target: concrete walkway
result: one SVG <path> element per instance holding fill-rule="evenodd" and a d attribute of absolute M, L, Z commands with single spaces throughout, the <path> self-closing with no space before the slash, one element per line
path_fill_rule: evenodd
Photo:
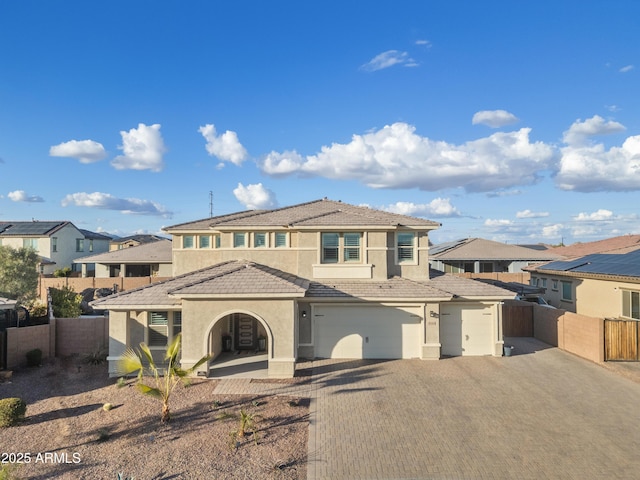
<path fill-rule="evenodd" d="M 291 394 L 312 397 L 309 435 L 308 480 L 405 479 L 635 479 L 640 475 L 640 384 L 609 369 L 578 358 L 530 338 L 513 340 L 515 350 L 513 357 L 456 357 L 433 362 L 417 360 L 365 361 L 326 360 L 313 362 L 313 383 L 304 385 L 253 383 L 241 378 L 221 381 L 215 393 Z M 624 372 L 640 372 L 640 368 L 625 366 Z"/>

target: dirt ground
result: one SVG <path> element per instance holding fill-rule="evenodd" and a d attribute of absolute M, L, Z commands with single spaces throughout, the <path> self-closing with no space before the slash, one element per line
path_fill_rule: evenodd
<path fill-rule="evenodd" d="M 178 386 L 171 399 L 172 421 L 166 424 L 160 422 L 160 402 L 154 398 L 142 395 L 130 379 L 124 387 L 118 387 L 115 380 L 108 378 L 106 365 L 91 366 L 77 359 L 55 360 L 52 364 L 14 371 L 10 380 L 0 383 L 0 398 L 21 397 L 27 404 L 26 418 L 20 425 L 0 430 L 0 461 L 10 464 L 16 479 L 116 479 L 118 473 L 140 480 L 153 479 L 305 479 L 306 475 L 309 399 L 278 396 L 254 397 L 213 394 L 217 380 L 194 379 L 189 387 Z M 238 430 L 240 409 L 254 418 L 257 435 L 247 434 L 242 439 L 232 433 Z M 110 403 L 115 407 L 108 411 L 103 410 L 104 403 Z M 310 381 L 304 377 L 292 381 Z"/>

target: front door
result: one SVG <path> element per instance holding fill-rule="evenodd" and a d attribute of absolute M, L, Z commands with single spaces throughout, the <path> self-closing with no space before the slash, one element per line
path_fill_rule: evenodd
<path fill-rule="evenodd" d="M 236 319 L 235 331 L 236 335 L 235 341 L 236 349 L 241 350 L 256 350 L 256 327 L 257 327 L 255 319 L 248 315 L 239 314 Z"/>

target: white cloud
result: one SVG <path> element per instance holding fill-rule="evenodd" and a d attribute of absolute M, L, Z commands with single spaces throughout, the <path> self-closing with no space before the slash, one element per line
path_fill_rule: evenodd
<path fill-rule="evenodd" d="M 55 157 L 61 157 L 76 158 L 82 163 L 87 164 L 96 162 L 106 158 L 107 154 L 102 144 L 91 140 L 83 140 L 79 141 L 75 140 L 61 143 L 50 147 L 49 155 Z"/>
<path fill-rule="evenodd" d="M 583 146 L 589 137 L 599 135 L 605 135 L 617 133 L 624 131 L 625 127 L 620 123 L 613 121 L 608 121 L 595 114 L 592 118 L 582 121 L 579 119 L 574 122 L 567 131 L 564 132 L 563 139 L 564 143 L 571 145 L 578 146 Z"/>
<path fill-rule="evenodd" d="M 619 72 L 622 73 L 626 73 L 634 69 L 634 65 L 630 65 L 632 64 L 628 65 L 627 65 L 619 69 Z"/>
<path fill-rule="evenodd" d="M 613 147 L 608 150 L 601 144 L 589 146 L 575 146 L 571 145 L 562 149 L 562 155 L 556 181 L 560 189 L 585 192 L 606 191 L 631 191 L 640 189 L 640 135 L 628 137 L 620 147 Z"/>
<path fill-rule="evenodd" d="M 516 213 L 516 218 L 541 218 L 548 217 L 550 214 L 547 212 L 534 212 L 530 210 L 526 209 L 527 210 L 520 211 Z"/>
<path fill-rule="evenodd" d="M 604 209 L 600 209 L 595 212 L 589 214 L 587 213 L 580 213 L 573 218 L 578 222 L 591 221 L 596 221 L 611 220 L 615 218 L 612 211 Z"/>
<path fill-rule="evenodd" d="M 407 52 L 403 52 L 396 50 L 390 50 L 379 54 L 365 64 L 360 67 L 363 70 L 371 72 L 388 68 L 396 65 L 413 66 L 417 66 L 417 63 L 411 58 Z"/>
<path fill-rule="evenodd" d="M 28 195 L 25 191 L 21 190 L 17 190 L 8 193 L 8 198 L 14 202 L 38 203 L 44 202 L 44 199 L 42 197 L 35 195 Z"/>
<path fill-rule="evenodd" d="M 228 130 L 221 135 L 217 135 L 215 127 L 212 123 L 202 126 L 198 130 L 207 141 L 206 149 L 209 154 L 223 161 L 227 161 L 239 166 L 247 159 L 248 155 L 246 150 L 239 141 L 238 137 L 236 133 Z"/>
<path fill-rule="evenodd" d="M 541 233 L 542 237 L 552 239 L 556 239 L 562 236 L 564 229 L 565 231 L 565 226 L 562 224 L 555 224 L 551 225 L 543 226 Z"/>
<path fill-rule="evenodd" d="M 472 125 L 482 124 L 494 128 L 496 128 L 516 123 L 520 120 L 513 114 L 504 110 L 486 110 L 482 111 L 479 111 L 474 114 L 472 120 Z"/>
<path fill-rule="evenodd" d="M 483 192 L 537 182 L 541 171 L 551 167 L 554 156 L 554 148 L 541 142 L 529 141 L 530 128 L 525 128 L 512 132 L 498 132 L 487 137 L 457 145 L 416 135 L 414 126 L 400 122 L 363 135 L 353 135 L 351 142 L 347 144 L 334 144 L 322 147 L 320 153 L 304 157 L 295 152 L 271 153 L 261 163 L 260 168 L 268 175 L 280 176 L 293 174 L 319 176 L 332 179 L 357 180 L 372 188 L 417 188 L 430 191 L 461 187 L 470 192 Z"/>
<path fill-rule="evenodd" d="M 486 219 L 484 223 L 485 226 L 490 227 L 501 227 L 513 225 L 513 221 L 506 219 Z"/>
<path fill-rule="evenodd" d="M 487 197 L 492 198 L 498 198 L 511 196 L 515 196 L 523 194 L 523 191 L 518 189 L 514 189 L 512 190 L 501 190 L 487 193 Z"/>
<path fill-rule="evenodd" d="M 421 46 L 428 48 L 430 48 L 432 47 L 432 43 L 428 40 L 424 39 L 420 39 L 415 41 L 415 44 Z"/>
<path fill-rule="evenodd" d="M 456 207 L 451 204 L 450 199 L 446 198 L 436 198 L 427 204 L 417 204 L 410 202 L 399 202 L 380 208 L 383 210 L 404 215 L 412 216 L 431 217 L 459 217 L 460 213 Z"/>
<path fill-rule="evenodd" d="M 242 183 L 238 183 L 238 186 L 233 192 L 237 200 L 241 203 L 248 209 L 252 210 L 261 209 L 269 209 L 277 206 L 277 201 L 274 193 L 270 190 L 264 187 L 261 183 L 244 186 Z"/>
<path fill-rule="evenodd" d="M 125 154 L 116 157 L 111 161 L 111 165 L 118 170 L 128 169 L 139 170 L 150 170 L 156 172 L 161 171 L 164 167 L 163 156 L 166 150 L 162 136 L 160 132 L 161 124 L 155 124 L 150 126 L 140 123 L 137 129 L 133 128 L 127 132 L 121 130 L 122 141 L 122 145 L 118 147 Z"/>
<path fill-rule="evenodd" d="M 124 214 L 156 215 L 166 217 L 171 217 L 172 213 L 156 202 L 134 198 L 130 198 L 124 199 L 115 197 L 107 193 L 95 192 L 91 193 L 81 192 L 66 195 L 61 203 L 63 207 L 70 206 L 76 206 L 119 211 Z"/>

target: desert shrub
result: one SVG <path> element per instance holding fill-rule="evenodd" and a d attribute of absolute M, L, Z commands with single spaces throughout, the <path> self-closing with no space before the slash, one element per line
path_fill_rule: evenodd
<path fill-rule="evenodd" d="M 41 364 L 42 358 L 42 350 L 37 348 L 31 350 L 27 352 L 26 353 L 27 366 L 32 367 L 38 366 Z"/>
<path fill-rule="evenodd" d="M 90 365 L 100 365 L 106 362 L 108 354 L 107 350 L 104 348 L 100 348 L 92 352 L 85 354 L 83 358 L 84 362 Z"/>
<path fill-rule="evenodd" d="M 53 275 L 56 277 L 60 278 L 65 277 L 69 277 L 71 274 L 71 268 L 69 267 L 63 267 L 65 268 L 55 270 Z"/>
<path fill-rule="evenodd" d="M 34 318 L 46 317 L 48 312 L 47 305 L 43 302 L 39 300 L 35 300 L 25 306 L 29 312 L 30 316 Z"/>
<path fill-rule="evenodd" d="M 24 418 L 26 411 L 26 403 L 20 398 L 12 397 L 14 398 L 8 398 L 0 399 L 0 427 L 9 427 L 17 424 L 20 420 Z"/>

